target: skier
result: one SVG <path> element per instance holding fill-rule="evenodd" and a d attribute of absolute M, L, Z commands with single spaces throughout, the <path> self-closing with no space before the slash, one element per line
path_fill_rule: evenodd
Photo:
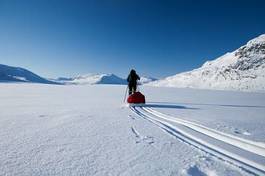
<path fill-rule="evenodd" d="M 127 78 L 128 85 L 129 89 L 129 95 L 130 95 L 135 92 L 136 92 L 137 86 L 137 80 L 140 80 L 140 77 L 139 77 L 134 69 L 133 68 L 130 72 L 130 73 Z"/>

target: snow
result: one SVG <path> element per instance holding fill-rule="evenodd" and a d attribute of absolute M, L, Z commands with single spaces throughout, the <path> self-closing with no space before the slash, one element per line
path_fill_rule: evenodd
<path fill-rule="evenodd" d="M 217 91 L 154 87 L 142 86 L 141 89 L 147 100 L 147 106 L 136 106 L 128 107 L 122 102 L 126 86 L 120 85 L 57 85 L 35 84 L 14 84 L 0 83 L 0 90 L 0 141 L 0 175 L 164 175 L 233 175 L 251 175 L 255 174 L 263 175 L 265 157 L 255 153 L 255 147 L 261 146 L 261 154 L 265 143 L 265 122 L 264 118 L 265 108 L 265 93 L 252 93 L 225 91 Z M 241 149 L 245 146 L 236 146 L 243 141 L 253 148 Z M 235 142 L 232 146 L 226 141 L 227 136 Z M 232 157 L 240 154 L 240 158 L 236 162 Z M 223 155 L 224 151 L 231 153 L 230 157 Z M 197 141 L 203 141 L 205 145 L 200 145 Z M 213 133 L 213 137 L 208 136 L 209 131 Z M 243 163 L 248 161 L 250 167 Z M 200 132 L 193 130 L 195 126 Z M 184 124 L 176 123 L 176 121 L 185 123 Z"/>
<path fill-rule="evenodd" d="M 12 77 L 15 79 L 20 80 L 26 82 L 28 81 L 25 77 L 15 76 Z"/>
<path fill-rule="evenodd" d="M 261 92 L 265 92 L 265 34 L 264 34 L 250 41 L 245 45 L 234 51 L 226 54 L 212 61 L 208 61 L 199 68 L 191 71 L 178 74 L 168 77 L 164 79 L 149 83 L 148 85 L 156 86 L 160 86 L 186 88 L 208 89 L 225 90 L 237 90 L 242 91 Z"/>
<path fill-rule="evenodd" d="M 259 36 L 258 37 L 251 40 L 246 44 L 249 46 L 250 46 L 254 44 L 264 44 L 265 42 L 265 34 L 263 34 Z"/>

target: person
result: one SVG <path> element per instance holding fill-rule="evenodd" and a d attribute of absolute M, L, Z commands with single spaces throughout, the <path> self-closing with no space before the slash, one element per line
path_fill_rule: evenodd
<path fill-rule="evenodd" d="M 140 77 L 139 77 L 134 69 L 133 68 L 130 72 L 130 73 L 127 78 L 128 85 L 129 89 L 129 95 L 130 95 L 135 92 L 136 92 L 137 86 L 137 80 L 140 80 Z"/>

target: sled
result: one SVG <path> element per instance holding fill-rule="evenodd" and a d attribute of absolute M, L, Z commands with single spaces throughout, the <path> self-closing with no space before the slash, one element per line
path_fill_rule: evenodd
<path fill-rule="evenodd" d="M 144 104 L 145 102 L 145 96 L 140 92 L 136 92 L 132 94 L 127 98 L 127 103 L 132 104 Z"/>

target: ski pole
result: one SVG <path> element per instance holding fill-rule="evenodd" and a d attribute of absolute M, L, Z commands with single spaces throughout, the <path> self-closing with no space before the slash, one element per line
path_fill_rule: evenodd
<path fill-rule="evenodd" d="M 141 85 L 137 80 L 137 87 L 136 91 L 140 92 L 140 85 Z"/>
<path fill-rule="evenodd" d="M 128 86 L 129 85 L 127 85 L 125 93 L 123 102 L 125 102 L 127 96 Z"/>

